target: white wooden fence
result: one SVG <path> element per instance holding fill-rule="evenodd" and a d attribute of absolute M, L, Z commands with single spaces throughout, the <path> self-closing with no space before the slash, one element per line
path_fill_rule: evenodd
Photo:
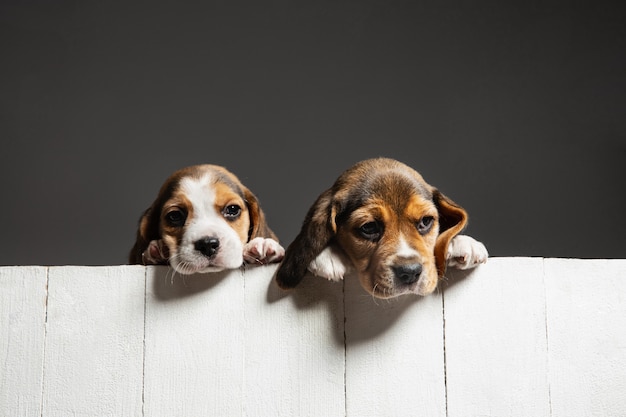
<path fill-rule="evenodd" d="M 495 258 L 471 273 L 454 272 L 438 292 L 428 297 L 407 296 L 392 300 L 376 300 L 366 294 L 352 276 L 343 285 L 308 276 L 299 289 L 283 293 L 271 282 L 275 266 L 250 268 L 221 274 L 182 277 L 163 267 L 119 266 L 103 267 L 0 267 L 0 416 L 323 416 L 527 416 L 626 416 L 626 260 L 571 260 L 532 258 Z"/>

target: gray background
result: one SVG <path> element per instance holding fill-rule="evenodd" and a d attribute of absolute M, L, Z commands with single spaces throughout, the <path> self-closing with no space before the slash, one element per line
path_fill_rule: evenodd
<path fill-rule="evenodd" d="M 484 241 L 493 256 L 624 257 L 626 153 L 626 32 L 624 2 L 555 3 L 539 2 L 306 1 L 140 2 L 116 1 L 5 1 L 0 2 L 0 186 L 2 191 L 0 264 L 125 264 L 140 213 L 151 203 L 164 179 L 174 170 L 195 163 L 224 164 L 258 195 L 272 227 L 286 245 L 296 236 L 309 205 L 344 170 L 358 160 L 376 156 L 394 157 L 416 168 L 429 181 L 470 211 L 469 234 Z"/>

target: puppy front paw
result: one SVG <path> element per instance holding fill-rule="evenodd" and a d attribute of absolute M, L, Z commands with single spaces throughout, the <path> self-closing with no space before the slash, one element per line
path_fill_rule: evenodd
<path fill-rule="evenodd" d="M 334 281 L 338 281 L 344 278 L 344 276 L 351 268 L 351 264 L 344 254 L 332 246 L 328 246 L 308 265 L 308 270 L 317 276 L 325 278 Z"/>
<path fill-rule="evenodd" d="M 278 242 L 270 238 L 257 237 L 245 244 L 243 250 L 243 258 L 246 263 L 255 264 L 261 264 L 261 265 L 280 262 L 284 258 L 285 250 Z"/>
<path fill-rule="evenodd" d="M 467 235 L 458 235 L 451 240 L 446 257 L 449 266 L 459 269 L 468 269 L 473 268 L 482 263 L 486 263 L 488 256 L 487 248 L 480 242 Z"/>
<path fill-rule="evenodd" d="M 143 265 L 155 265 L 166 264 L 169 258 L 169 250 L 162 240 L 154 240 L 149 242 L 148 246 L 142 254 Z"/>

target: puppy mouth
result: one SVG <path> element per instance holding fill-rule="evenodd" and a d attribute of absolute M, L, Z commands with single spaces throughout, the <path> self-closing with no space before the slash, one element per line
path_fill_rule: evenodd
<path fill-rule="evenodd" d="M 198 273 L 207 273 L 239 268 L 243 263 L 243 250 L 241 245 L 237 240 L 225 238 L 219 235 L 212 235 L 185 242 L 175 250 L 171 250 L 170 265 L 179 273 L 188 275 Z"/>
<path fill-rule="evenodd" d="M 423 285 L 418 281 L 412 284 L 398 284 L 390 285 L 376 281 L 370 291 L 371 295 L 377 298 L 383 299 L 387 299 L 396 297 L 407 294 L 415 294 L 421 296 L 426 295 L 426 292 L 422 289 Z"/>
<path fill-rule="evenodd" d="M 231 261 L 229 265 L 220 257 L 216 255 L 208 256 L 201 254 L 195 254 L 192 256 L 184 256 L 180 254 L 176 254 L 170 258 L 170 265 L 178 272 L 185 275 L 200 273 L 218 272 L 227 269 L 231 269 L 234 267 Z"/>
<path fill-rule="evenodd" d="M 419 268 L 414 265 L 396 265 L 386 267 L 377 276 L 370 280 L 369 290 L 372 295 L 378 298 L 385 299 L 392 298 L 407 294 L 426 295 L 424 288 L 428 279 L 426 271 L 422 271 L 421 265 Z"/>
<path fill-rule="evenodd" d="M 385 284 L 381 284 L 376 282 L 372 288 L 370 292 L 372 296 L 382 299 L 386 299 L 393 298 L 397 296 L 396 289 Z"/>

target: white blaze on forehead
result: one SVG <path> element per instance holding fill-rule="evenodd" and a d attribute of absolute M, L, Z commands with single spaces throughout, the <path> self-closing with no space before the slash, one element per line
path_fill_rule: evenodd
<path fill-rule="evenodd" d="M 184 177 L 180 183 L 180 188 L 192 206 L 186 222 L 183 236 L 177 251 L 170 259 L 174 269 L 187 274 L 199 272 L 211 272 L 229 269 L 238 268 L 243 262 L 243 244 L 237 233 L 223 216 L 220 208 L 216 207 L 217 199 L 214 176 L 209 172 L 198 178 Z M 206 256 L 195 248 L 195 242 L 206 237 L 214 238 L 219 241 L 219 248 L 216 253 L 210 256 Z"/>
<path fill-rule="evenodd" d="M 396 250 L 396 256 L 402 258 L 414 258 L 419 256 L 419 253 L 408 244 L 404 237 L 401 237 L 399 241 L 398 246 Z"/>
<path fill-rule="evenodd" d="M 210 174 L 206 174 L 199 178 L 194 178 L 186 177 L 181 180 L 181 188 L 193 206 L 194 212 L 203 213 L 214 211 L 215 197 L 215 190 L 211 185 L 212 181 L 212 177 Z"/>
<path fill-rule="evenodd" d="M 215 205 L 216 199 L 215 189 L 212 185 L 213 181 L 213 176 L 208 173 L 199 178 L 185 178 L 181 180 L 181 188 L 192 205 L 193 211 L 193 218 L 189 219 L 189 226 L 186 234 L 191 235 L 185 237 L 191 240 L 197 239 L 205 236 L 218 225 L 225 225 L 225 221 L 222 215 L 216 211 Z"/>

